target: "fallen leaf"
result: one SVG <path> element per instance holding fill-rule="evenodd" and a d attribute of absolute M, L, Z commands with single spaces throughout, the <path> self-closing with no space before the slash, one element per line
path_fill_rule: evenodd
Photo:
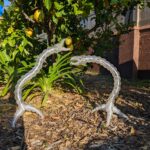
<path fill-rule="evenodd" d="M 136 133 L 135 128 L 133 127 L 131 127 L 130 131 L 130 135 L 135 135 Z"/>

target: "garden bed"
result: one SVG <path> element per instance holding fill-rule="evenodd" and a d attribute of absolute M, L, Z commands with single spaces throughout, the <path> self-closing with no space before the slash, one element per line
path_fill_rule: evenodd
<path fill-rule="evenodd" d="M 148 83 L 143 84 L 145 85 L 137 84 L 132 84 L 124 81 L 122 84 L 122 89 L 118 98 L 116 102 L 117 107 L 129 116 L 130 120 L 128 121 L 113 115 L 112 123 L 107 129 L 105 126 L 106 116 L 104 112 L 99 112 L 91 113 L 92 106 L 99 103 L 105 103 L 106 99 L 111 91 L 112 89 L 112 81 L 110 77 L 88 76 L 87 74 L 86 78 L 86 84 L 87 91 L 83 96 L 70 92 L 64 92 L 60 90 L 56 90 L 52 91 L 47 102 L 47 106 L 41 109 L 45 116 L 45 120 L 41 120 L 38 116 L 27 111 L 17 124 L 17 128 L 13 130 L 10 126 L 10 122 L 12 118 L 13 114 L 15 110 L 15 105 L 9 104 L 8 99 L 0 101 L 2 107 L 4 108 L 0 110 L 1 119 L 0 117 L 1 124 L 0 122 L 0 150 L 6 150 L 10 149 L 15 150 L 19 149 L 36 150 L 98 150 L 118 150 L 139 149 L 148 150 L 150 147 L 150 108 L 149 110 L 150 102 L 150 87 Z M 38 106 L 38 103 L 41 101 L 39 96 L 34 98 L 34 99 L 31 103 Z"/>

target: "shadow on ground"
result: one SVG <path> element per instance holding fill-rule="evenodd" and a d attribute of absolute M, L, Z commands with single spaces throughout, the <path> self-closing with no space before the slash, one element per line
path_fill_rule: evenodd
<path fill-rule="evenodd" d="M 11 103 L 11 100 L 5 99 L 0 99 L 0 150 L 26 150 L 26 145 L 24 141 L 24 128 L 22 118 L 20 118 L 17 124 L 17 128 L 15 129 L 14 130 L 11 126 L 11 122 L 13 118 L 13 116 L 16 110 L 16 105 Z"/>
<path fill-rule="evenodd" d="M 139 87 L 137 87 L 130 82 L 131 83 L 129 83 L 122 81 L 122 88 L 118 99 L 117 100 L 116 105 L 120 110 L 126 114 L 127 114 L 130 119 L 129 121 L 124 121 L 124 125 L 121 123 L 123 119 L 120 118 L 120 123 L 118 122 L 115 123 L 115 118 L 116 116 L 114 115 L 112 123 L 113 125 L 110 126 L 108 130 L 108 135 L 110 136 L 104 137 L 103 138 L 103 133 L 101 138 L 95 139 L 94 138 L 89 141 L 88 142 L 85 147 L 84 150 L 131 150 L 129 149 L 136 150 L 146 150 L 150 149 L 150 108 L 149 110 L 150 102 L 150 87 L 149 83 Z M 106 99 L 111 91 L 113 82 L 112 83 L 111 77 L 107 77 L 103 78 L 96 76 L 98 77 L 92 77 L 90 82 L 90 77 L 88 77 L 89 79 L 88 80 L 89 90 L 94 90 L 101 96 L 103 96 L 98 99 Z M 95 89 L 91 89 L 91 88 L 95 86 Z M 101 113 L 103 112 L 98 112 Z M 117 128 L 114 127 L 116 126 Z"/>

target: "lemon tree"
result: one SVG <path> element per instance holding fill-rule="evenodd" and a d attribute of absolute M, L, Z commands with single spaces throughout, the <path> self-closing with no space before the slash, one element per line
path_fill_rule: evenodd
<path fill-rule="evenodd" d="M 40 54 L 47 46 L 51 46 L 59 41 L 63 38 L 68 37 L 65 42 L 66 46 L 72 50 L 72 53 L 83 53 L 83 51 L 88 49 L 89 46 L 91 46 L 96 50 L 98 55 L 100 55 L 100 52 L 110 48 L 115 45 L 112 45 L 113 30 L 115 29 L 117 31 L 118 35 L 124 32 L 126 32 L 130 24 L 129 25 L 125 25 L 117 21 L 117 17 L 121 15 L 126 15 L 127 11 L 132 10 L 138 4 L 142 5 L 144 0 L 86 0 L 34 0 L 30 1 L 24 0 L 10 0 L 11 4 L 4 12 L 2 21 L 0 21 L 0 81 L 4 88 L 0 95 L 4 96 L 8 91 L 13 91 L 17 80 L 34 65 L 34 61 L 38 54 Z M 48 80 L 52 75 L 47 73 L 49 73 L 49 66 L 53 64 L 53 58 L 47 61 L 48 65 L 44 68 L 40 77 L 44 80 Z M 95 25 L 88 29 L 81 26 L 81 22 L 87 21 L 89 16 L 93 11 L 95 15 L 90 19 L 95 21 Z M 34 89 L 35 86 L 35 82 L 33 82 L 29 85 L 30 89 Z M 3 0 L 0 0 L 0 5 L 3 6 L 4 2 Z M 74 82 L 69 73 L 68 77 Z M 54 68 L 50 70 L 59 70 L 54 66 Z M 70 62 L 67 61 L 66 68 Z M 73 69 L 69 68 L 68 72 Z M 38 76 L 36 80 L 37 82 L 39 77 Z M 30 94 L 29 90 L 26 91 Z M 46 34 L 42 36 L 44 32 Z M 94 31 L 95 35 L 92 34 Z M 62 66 L 64 65 L 62 62 Z"/>
<path fill-rule="evenodd" d="M 21 15 L 22 20 L 25 20 L 25 28 L 32 28 L 35 36 L 38 34 L 45 32 L 48 38 L 48 45 L 54 44 L 62 39 L 62 38 L 70 36 L 73 38 L 74 42 L 75 49 L 82 50 L 80 49 L 85 49 L 94 43 L 100 43 L 104 44 L 99 46 L 105 48 L 103 49 L 107 49 L 107 46 L 111 45 L 106 42 L 110 43 L 113 35 L 113 30 L 116 29 L 120 33 L 127 31 L 129 25 L 125 25 L 117 21 L 117 17 L 122 14 L 125 15 L 127 11 L 133 9 L 138 4 L 142 5 L 144 0 L 137 0 L 133 1 L 129 0 L 90 0 L 92 1 L 86 0 L 63 0 L 65 1 L 57 0 L 34 0 L 30 1 L 22 0 L 16 0 L 11 2 L 14 6 L 14 11 Z M 91 19 L 95 19 L 95 25 L 90 29 L 84 29 L 81 25 L 81 21 L 87 21 L 88 17 L 93 11 L 95 14 Z M 88 37 L 90 33 L 97 31 L 98 27 L 99 28 L 103 29 L 96 33 L 96 37 L 92 36 Z M 3 3 L 3 0 L 0 0 L 1 4 Z M 94 42 L 96 41 L 102 41 L 100 42 Z M 31 34 L 31 30 L 30 33 L 26 35 Z M 113 26 L 113 28 L 110 27 Z"/>

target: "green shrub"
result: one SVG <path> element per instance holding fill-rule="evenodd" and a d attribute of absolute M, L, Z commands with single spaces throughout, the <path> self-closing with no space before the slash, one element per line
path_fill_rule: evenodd
<path fill-rule="evenodd" d="M 2 96 L 6 95 L 9 91 L 13 92 L 16 83 L 19 78 L 34 66 L 35 59 L 42 51 L 45 48 L 59 42 L 62 38 L 70 36 L 72 37 L 74 45 L 74 53 L 81 54 L 88 49 L 89 46 L 92 46 L 95 50 L 97 55 L 101 55 L 104 50 L 112 48 L 112 42 L 111 44 L 114 29 L 120 34 L 127 31 L 128 26 L 118 22 L 117 17 L 125 13 L 129 10 L 133 9 L 137 5 L 144 1 L 142 0 L 131 1 L 123 0 L 101 0 L 97 1 L 79 0 L 63 0 L 65 1 L 57 0 L 42 0 L 44 1 L 36 0 L 29 1 L 23 0 L 14 0 L 9 8 L 8 7 L 3 16 L 3 21 L 0 21 L 0 82 L 4 85 L 4 89 L 0 94 Z M 68 64 L 70 56 L 66 54 L 62 56 L 58 55 L 57 59 L 53 65 L 49 60 L 47 63 L 47 65 L 37 77 L 27 86 L 29 89 L 26 88 L 26 93 L 24 97 L 27 97 L 28 93 L 37 87 L 44 93 L 45 97 L 50 89 L 52 88 L 56 81 L 60 81 L 61 79 L 68 84 L 75 88 L 76 91 L 81 92 L 78 86 L 77 81 L 75 76 L 73 76 L 72 69 Z M 93 28 L 89 29 L 84 28 L 80 26 L 81 21 L 86 21 L 88 17 L 91 12 L 95 12 L 95 16 L 91 19 L 95 19 L 95 24 Z M 43 40 L 38 40 L 38 35 L 44 32 L 46 35 L 47 39 Z M 90 36 L 88 35 L 94 31 L 96 36 Z M 27 29 L 30 29 L 31 33 L 27 35 Z M 40 12 L 40 15 L 35 16 L 35 12 Z M 0 0 L 0 4 L 2 4 L 4 0 Z M 99 28 L 101 30 L 96 30 Z"/>
<path fill-rule="evenodd" d="M 24 91 L 24 95 L 23 97 L 25 100 L 30 93 L 30 95 L 32 98 L 35 94 L 35 91 L 39 90 L 42 94 L 43 96 L 42 100 L 42 104 L 43 106 L 48 98 L 48 96 L 52 89 L 57 83 L 58 86 L 58 82 L 61 83 L 65 83 L 63 82 L 67 80 L 65 79 L 69 79 L 68 82 L 64 82 L 67 84 L 72 87 L 75 91 L 80 93 L 82 92 L 82 88 L 77 83 L 77 79 L 76 81 L 73 75 L 78 72 L 79 74 L 79 70 L 73 69 L 71 65 L 70 67 L 70 61 L 71 53 L 68 53 L 64 54 L 57 54 L 56 60 L 53 64 L 48 67 L 48 69 L 43 69 L 39 75 L 34 79 L 33 78 L 32 83 L 29 84 Z M 34 92 L 32 92 L 33 90 Z"/>

